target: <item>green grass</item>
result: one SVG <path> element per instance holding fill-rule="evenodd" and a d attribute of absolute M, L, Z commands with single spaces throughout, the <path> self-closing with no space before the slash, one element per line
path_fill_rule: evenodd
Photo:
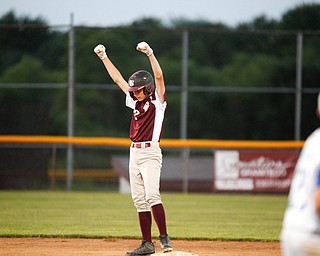
<path fill-rule="evenodd" d="M 54 237 L 69 237 L 102 238 L 107 237 L 130 238 L 140 238 L 140 230 L 138 224 L 137 215 L 130 196 L 116 193 L 96 192 L 59 192 L 1 191 L 0 196 L 0 236 L 5 237 L 37 236 Z M 252 195 L 198 194 L 162 193 L 167 218 L 168 230 L 171 238 L 222 240 L 247 240 L 278 241 L 281 228 L 283 214 L 285 209 L 287 196 Z M 153 222 L 153 235 L 157 237 L 157 228 Z"/>

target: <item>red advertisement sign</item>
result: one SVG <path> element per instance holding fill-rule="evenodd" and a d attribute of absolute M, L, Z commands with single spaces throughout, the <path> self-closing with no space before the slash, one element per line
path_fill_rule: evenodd
<path fill-rule="evenodd" d="M 290 187 L 291 181 L 296 163 L 299 155 L 299 151 L 247 151 L 225 150 L 217 150 L 214 155 L 214 170 L 213 191 L 232 191 L 255 192 L 288 192 Z"/>

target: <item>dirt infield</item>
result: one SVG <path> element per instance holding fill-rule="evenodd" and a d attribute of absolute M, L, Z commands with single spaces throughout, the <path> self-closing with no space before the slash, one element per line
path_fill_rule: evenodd
<path fill-rule="evenodd" d="M 58 256 L 62 255 L 71 256 L 75 255 L 80 256 L 88 256 L 92 255 L 99 256 L 122 256 L 127 251 L 129 251 L 137 246 L 140 242 L 136 240 L 110 239 L 82 239 L 60 238 L 0 238 L 0 256 Z M 236 242 L 214 241 L 194 241 L 172 240 L 174 250 L 194 253 L 200 256 L 209 256 L 213 255 L 218 256 L 276 256 L 280 256 L 280 244 L 277 242 Z M 158 242 L 156 242 L 156 252 L 160 251 Z"/>

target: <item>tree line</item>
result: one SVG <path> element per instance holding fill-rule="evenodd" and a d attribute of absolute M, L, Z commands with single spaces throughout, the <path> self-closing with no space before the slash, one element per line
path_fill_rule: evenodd
<path fill-rule="evenodd" d="M 182 49 L 181 38 L 184 30 L 189 30 L 189 42 L 188 83 L 190 87 L 188 106 L 188 138 L 223 139 L 247 139 L 280 140 L 293 139 L 295 96 L 290 90 L 295 88 L 296 74 L 296 34 L 298 30 L 304 33 L 302 82 L 304 90 L 310 88 L 319 88 L 320 68 L 320 4 L 303 4 L 289 10 L 278 21 L 264 16 L 259 16 L 248 22 L 239 24 L 232 28 L 222 23 L 214 23 L 204 20 L 194 20 L 178 19 L 172 20 L 170 25 L 164 25 L 160 19 L 146 18 L 134 21 L 126 26 L 101 28 L 83 27 L 75 27 L 75 136 L 116 136 L 127 137 L 131 111 L 125 107 L 123 93 L 114 84 L 105 71 L 103 66 L 93 52 L 94 45 L 101 43 L 106 45 L 108 54 L 126 78 L 138 69 L 151 69 L 144 56 L 135 50 L 136 44 L 141 41 L 148 41 L 156 53 L 163 69 L 167 86 L 168 109 L 163 138 L 178 138 L 180 125 L 181 56 Z M 41 89 L 30 86 L 41 83 L 52 84 L 66 84 L 68 80 L 68 30 L 64 28 L 51 28 L 43 18 L 19 17 L 11 10 L 0 18 L 0 84 L 28 84 L 25 89 L 6 86 L 0 87 L 0 119 L 3 124 L 0 133 L 65 135 L 67 131 L 67 91 L 65 87 Z M 314 114 L 316 103 L 316 94 L 306 91 L 302 98 L 301 138 L 304 139 L 318 124 Z M 289 93 L 268 93 L 238 92 L 235 88 L 285 88 Z M 113 85 L 111 90 L 99 85 Z M 231 89 L 221 93 L 218 88 Z"/>

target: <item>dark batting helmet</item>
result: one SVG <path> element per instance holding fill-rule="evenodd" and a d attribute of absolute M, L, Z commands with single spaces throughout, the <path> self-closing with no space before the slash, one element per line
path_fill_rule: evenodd
<path fill-rule="evenodd" d="M 141 89 L 145 89 L 143 91 L 145 95 L 149 95 L 152 94 L 155 88 L 154 81 L 152 75 L 148 72 L 144 70 L 140 70 L 131 75 L 128 81 L 129 86 L 128 91 L 137 91 Z"/>

